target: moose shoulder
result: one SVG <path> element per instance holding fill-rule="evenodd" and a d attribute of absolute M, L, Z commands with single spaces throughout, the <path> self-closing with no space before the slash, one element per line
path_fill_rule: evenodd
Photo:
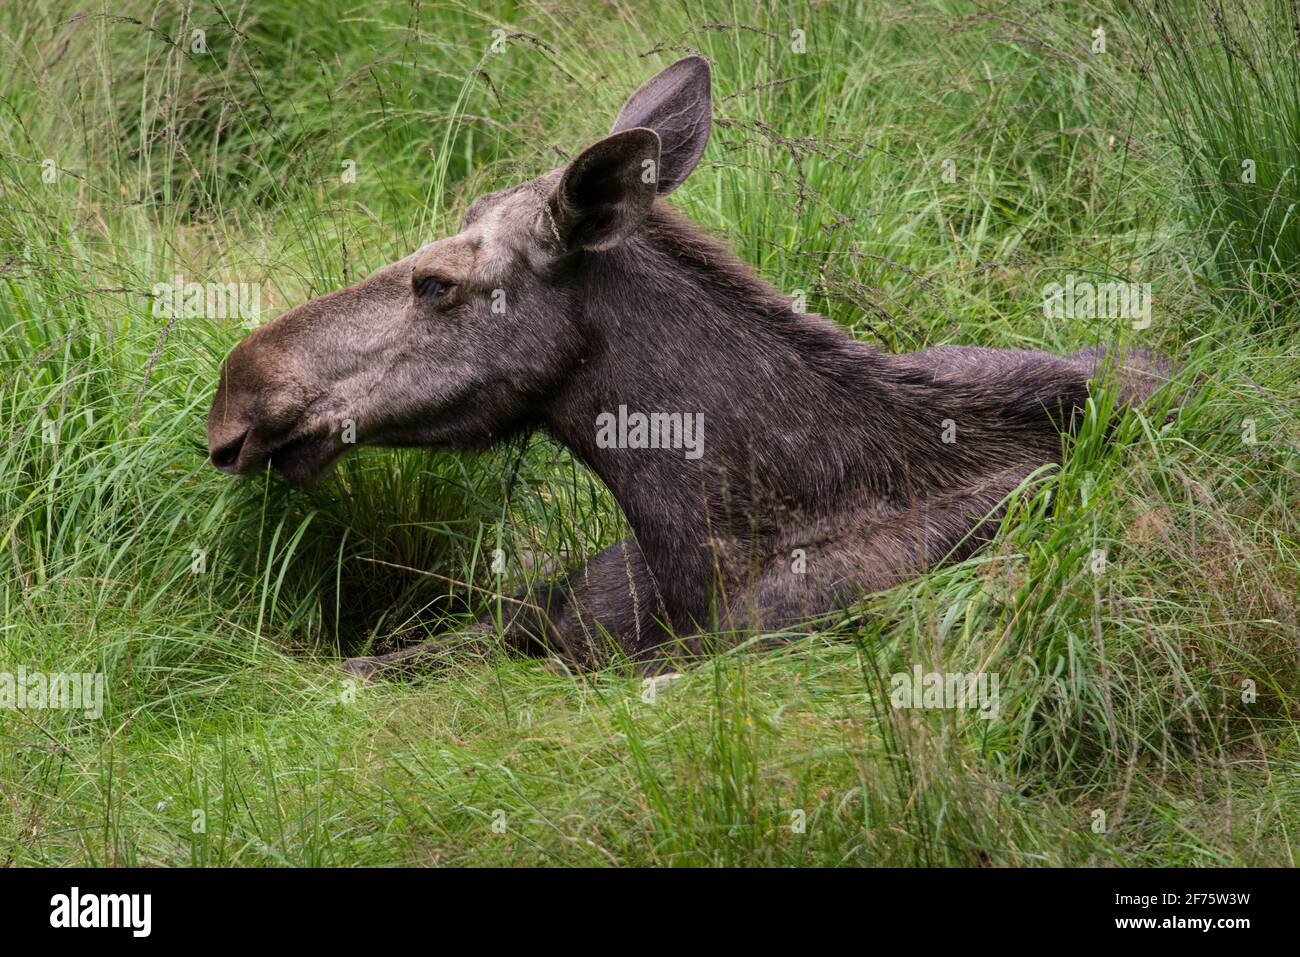
<path fill-rule="evenodd" d="M 505 606 L 505 620 L 485 615 L 480 630 L 501 629 L 512 647 L 594 665 L 614 646 L 647 668 L 663 663 L 676 647 L 698 652 L 706 634 L 785 627 L 969 553 L 984 540 L 1004 498 L 1032 472 L 1060 458 L 1061 432 L 1071 427 L 1104 364 L 1116 378 L 1123 403 L 1140 402 L 1166 378 L 1168 365 L 1144 353 L 1108 360 L 1100 348 L 1070 355 L 946 346 L 906 355 L 881 354 L 817 316 L 795 312 L 788 299 L 662 201 L 698 164 L 712 128 L 708 61 L 693 56 L 673 64 L 631 96 L 609 134 L 557 171 L 473 202 L 459 234 L 426 246 L 355 285 L 303 304 L 249 335 L 228 356 L 208 419 L 212 463 L 232 475 L 272 466 L 294 483 L 311 482 L 344 453 L 343 423 L 351 420 L 357 444 L 470 448 L 540 426 L 585 462 L 612 491 L 635 534 Z M 420 661 L 432 644 L 347 663 L 357 674 Z"/>

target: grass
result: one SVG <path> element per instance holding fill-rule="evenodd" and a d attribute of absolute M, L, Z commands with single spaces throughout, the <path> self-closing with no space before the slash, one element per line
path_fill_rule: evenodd
<path fill-rule="evenodd" d="M 10 864 L 177 865 L 1293 865 L 1300 803 L 1296 596 L 1299 591 L 1294 173 L 1296 37 L 1290 5 L 1234 2 L 1202 43 L 1170 5 L 914 3 L 630 6 L 540 3 L 307 5 L 266 1 L 238 12 L 219 4 L 106 4 L 77 15 L 48 2 L 0 13 L 0 671 L 103 672 L 105 713 L 0 709 L 0 861 Z M 426 680 L 358 686 L 341 679 L 337 657 L 435 634 L 483 606 L 483 593 L 582 557 L 625 534 L 616 506 L 595 480 L 541 436 L 476 456 L 365 450 L 313 492 L 290 491 L 273 478 L 231 482 L 205 465 L 203 424 L 220 360 L 245 331 L 236 320 L 154 318 L 151 287 L 170 278 L 260 283 L 268 315 L 357 278 L 450 230 L 474 195 L 550 168 L 607 129 L 624 97 L 654 70 L 690 50 L 713 60 L 717 124 L 705 161 L 673 200 L 773 281 L 861 338 L 898 351 L 947 342 L 1066 351 L 1125 339 L 1182 359 L 1186 404 L 1119 416 L 1101 394 L 1063 469 L 1014 504 L 990 549 L 842 611 L 784 648 L 734 650 L 653 692 L 622 670 L 570 677 L 521 660 L 467 661 Z M 1155 312 L 1147 330 L 1109 319 L 1044 319 L 1042 288 L 1067 277 L 1151 283 Z M 1000 675 L 999 714 L 891 707 L 890 676 L 913 667 Z M 1259 158 L 1256 188 L 1242 194 L 1215 176 L 1239 154 Z M 1232 31 L 1252 30 L 1248 70 L 1232 54 Z"/>
<path fill-rule="evenodd" d="M 1281 3 L 1245 3 L 1240 0 L 1218 0 L 1209 4 L 1163 4 L 1138 8 L 1138 22 L 1158 38 L 1153 64 L 1159 80 L 1159 98 L 1183 158 L 1193 176 L 1190 193 L 1214 254 L 1218 280 L 1229 290 L 1256 293 L 1242 297 L 1259 319 L 1282 320 L 1292 314 L 1300 290 L 1292 269 L 1300 257 L 1300 162 L 1296 148 L 1300 141 L 1300 91 L 1293 71 L 1275 66 L 1296 60 L 1296 9 Z"/>

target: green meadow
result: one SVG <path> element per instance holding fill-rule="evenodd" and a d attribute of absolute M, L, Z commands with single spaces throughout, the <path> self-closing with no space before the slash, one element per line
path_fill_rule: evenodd
<path fill-rule="evenodd" d="M 0 8 L 0 673 L 102 675 L 102 710 L 9 705 L 0 679 L 0 865 L 996 866 L 1294 865 L 1300 833 L 1300 335 L 1300 22 L 1283 0 L 645 3 L 588 0 L 182 3 L 33 1 Z M 1102 391 L 1059 468 L 1017 497 L 987 550 L 851 606 L 780 645 L 761 635 L 654 687 L 625 667 L 578 674 L 500 652 L 404 681 L 346 681 L 338 661 L 456 630 L 491 599 L 627 536 L 625 519 L 597 479 L 541 433 L 477 454 L 361 449 L 315 489 L 293 490 L 272 473 L 233 481 L 206 462 L 205 420 L 223 358 L 250 328 L 453 232 L 473 198 L 551 169 L 606 132 L 626 96 L 658 69 L 692 52 L 713 63 L 715 130 L 700 167 L 670 201 L 781 288 L 862 340 L 894 352 L 952 343 L 1069 352 L 1100 343 L 1140 345 L 1179 360 L 1177 383 L 1143 410 L 1118 413 Z M 894 707 L 894 676 L 915 670 L 997 675 L 996 710 Z M 1147 318 L 1045 309 L 1045 287 L 1132 282 L 1150 294 Z M 234 284 L 227 302 L 195 309 L 160 306 L 159 285 Z"/>

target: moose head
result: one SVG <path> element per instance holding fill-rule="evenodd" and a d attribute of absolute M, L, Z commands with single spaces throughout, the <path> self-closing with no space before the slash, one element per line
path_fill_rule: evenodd
<path fill-rule="evenodd" d="M 586 318 L 611 253 L 638 233 L 658 198 L 669 194 L 691 173 L 705 149 L 711 129 L 710 69 L 706 59 L 691 57 L 676 62 L 648 82 L 626 102 L 609 135 L 584 149 L 566 166 L 515 187 L 480 197 L 468 208 L 459 234 L 431 243 L 352 286 L 306 302 L 246 336 L 227 358 L 208 420 L 208 445 L 213 465 L 232 475 L 272 466 L 293 484 L 310 483 L 346 452 L 360 445 L 479 447 L 536 422 L 585 357 L 598 330 Z"/>

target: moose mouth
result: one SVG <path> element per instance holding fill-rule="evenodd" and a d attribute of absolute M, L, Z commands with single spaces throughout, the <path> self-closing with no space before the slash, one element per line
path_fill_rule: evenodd
<path fill-rule="evenodd" d="M 213 463 L 220 470 L 232 475 L 247 475 L 262 471 L 269 465 L 291 485 L 300 486 L 316 484 L 341 454 L 327 435 L 311 432 L 292 435 L 261 448 L 258 437 L 247 432 L 211 454 Z"/>
<path fill-rule="evenodd" d="M 323 477 L 339 456 L 332 444 L 324 436 L 306 433 L 274 447 L 267 456 L 269 463 L 289 484 L 300 487 L 315 484 Z"/>

